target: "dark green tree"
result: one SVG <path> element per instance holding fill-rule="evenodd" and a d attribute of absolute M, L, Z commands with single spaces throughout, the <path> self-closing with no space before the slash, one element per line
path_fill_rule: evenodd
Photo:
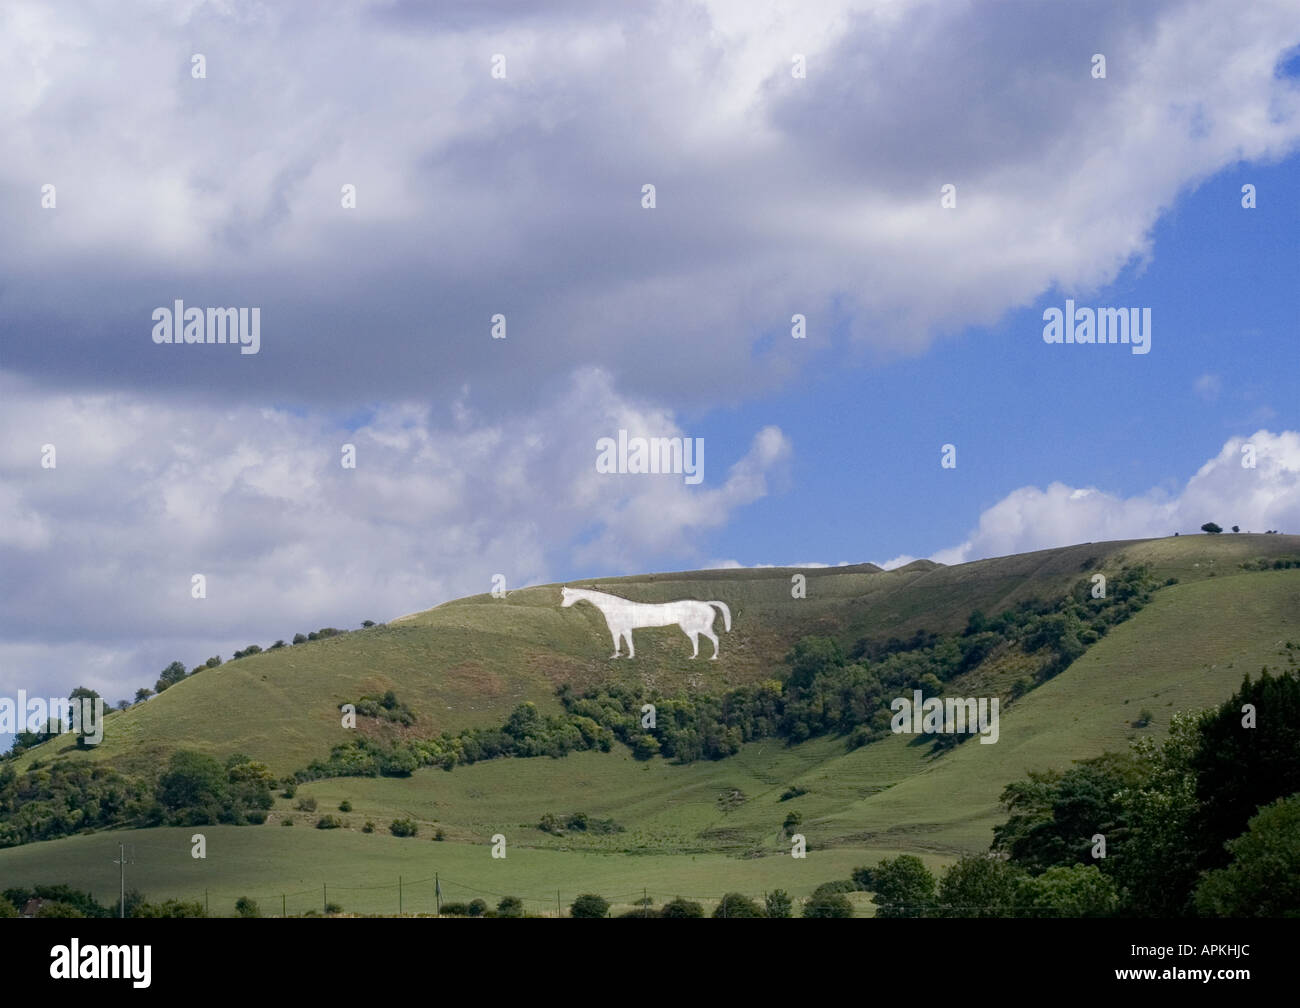
<path fill-rule="evenodd" d="M 875 894 L 876 916 L 884 918 L 924 917 L 935 901 L 935 878 L 920 859 L 913 855 L 903 854 L 891 860 L 882 860 L 873 871 L 872 880 Z"/>
<path fill-rule="evenodd" d="M 1232 858 L 1228 867 L 1207 872 L 1195 892 L 1195 905 L 1201 916 L 1230 917 L 1300 918 L 1300 794 L 1266 805 L 1250 821 L 1246 833 L 1226 845 Z"/>
<path fill-rule="evenodd" d="M 576 918 L 598 918 L 605 917 L 609 910 L 609 903 L 597 894 L 584 894 L 577 897 L 570 906 L 570 916 Z"/>

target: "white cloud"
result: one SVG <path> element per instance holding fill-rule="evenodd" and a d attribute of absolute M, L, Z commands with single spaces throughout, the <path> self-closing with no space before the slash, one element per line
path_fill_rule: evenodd
<path fill-rule="evenodd" d="M 1206 462 L 1176 495 L 1155 489 L 1127 498 L 1091 487 L 1077 489 L 1055 481 L 1044 489 L 1022 486 L 982 513 L 976 528 L 961 544 L 933 553 L 931 560 L 951 564 L 1081 542 L 1168 536 L 1198 531 L 1202 524 L 1213 521 L 1226 528 L 1236 525 L 1247 531 L 1262 532 L 1274 528 L 1284 532 L 1300 532 L 1300 432 L 1260 430 L 1248 438 L 1231 438 L 1214 458 Z M 1242 447 L 1248 443 L 1256 450 L 1256 468 L 1244 468 Z"/>
<path fill-rule="evenodd" d="M 1195 393 L 1208 402 L 1216 401 L 1221 393 L 1222 383 L 1220 376 L 1212 373 L 1207 373 L 1198 377 L 1194 384 Z"/>

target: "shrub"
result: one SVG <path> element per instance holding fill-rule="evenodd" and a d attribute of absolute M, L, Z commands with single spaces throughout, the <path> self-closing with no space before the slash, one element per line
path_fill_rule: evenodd
<path fill-rule="evenodd" d="M 40 906 L 36 913 L 36 918 L 85 918 L 86 914 L 76 907 L 61 901 L 49 901 Z"/>
<path fill-rule="evenodd" d="M 659 912 L 658 916 L 665 918 L 704 918 L 704 913 L 702 906 L 697 902 L 686 900 L 677 896 L 675 899 L 665 904 Z M 639 912 L 636 916 L 642 916 Z"/>
<path fill-rule="evenodd" d="M 467 907 L 468 916 L 475 917 L 482 917 L 487 910 L 487 903 L 479 897 L 470 901 Z"/>
<path fill-rule="evenodd" d="M 853 910 L 852 905 L 846 896 L 841 893 L 827 893 L 812 896 L 805 905 L 802 914 L 803 918 L 853 918 Z"/>
<path fill-rule="evenodd" d="M 314 812 L 317 807 L 317 801 L 315 797 L 308 796 L 298 800 L 295 806 L 296 810 L 307 812 Z"/>
<path fill-rule="evenodd" d="M 352 805 L 350 801 L 345 799 L 340 804 L 338 807 L 339 811 L 344 812 L 352 812 Z"/>
<path fill-rule="evenodd" d="M 469 916 L 469 911 L 468 906 L 462 902 L 447 902 L 441 904 L 440 911 L 442 915 L 455 916 Z"/>
<path fill-rule="evenodd" d="M 292 816 L 285 816 L 281 821 L 281 826 L 294 826 L 294 820 Z"/>
<path fill-rule="evenodd" d="M 576 918 L 601 918 L 607 915 L 609 908 L 608 902 L 598 895 L 592 894 L 583 894 L 576 898 L 570 907 L 570 916 Z"/>
<path fill-rule="evenodd" d="M 320 817 L 316 823 L 316 828 L 321 829 L 335 829 L 343 826 L 343 822 L 339 817 L 332 814 L 327 814 Z"/>
<path fill-rule="evenodd" d="M 327 902 L 324 907 L 324 913 L 328 915 L 331 914 L 339 914 L 343 912 L 343 908 L 340 904 L 333 902 Z"/>
<path fill-rule="evenodd" d="M 264 824 L 267 819 L 267 812 L 260 809 L 254 809 L 246 812 L 245 816 L 250 824 L 259 825 Z"/>
<path fill-rule="evenodd" d="M 787 835 L 791 834 L 802 824 L 802 814 L 796 811 L 791 811 L 785 818 L 783 825 L 783 829 Z"/>
<path fill-rule="evenodd" d="M 412 819 L 408 818 L 394 819 L 390 825 L 390 830 L 393 835 L 399 837 L 415 837 L 418 833 L 418 824 Z"/>
<path fill-rule="evenodd" d="M 239 917 L 244 918 L 257 918 L 261 916 L 259 906 L 257 902 L 247 897 L 240 897 L 235 904 L 235 908 Z"/>
<path fill-rule="evenodd" d="M 132 913 L 132 917 L 139 918 L 201 918 L 206 916 L 203 904 L 196 901 L 167 900 L 159 904 L 154 904 L 143 902 L 136 906 Z"/>
<path fill-rule="evenodd" d="M 287 799 L 291 799 L 295 797 L 296 791 L 296 783 L 291 780 L 287 780 L 284 785 L 281 795 Z"/>
<path fill-rule="evenodd" d="M 789 895 L 783 890 L 778 889 L 768 894 L 765 899 L 765 906 L 766 916 L 770 918 L 790 918 L 792 914 L 792 901 Z"/>
<path fill-rule="evenodd" d="M 1153 714 L 1149 709 L 1143 708 L 1140 712 L 1138 718 L 1131 725 L 1136 728 L 1142 728 L 1147 726 L 1153 721 Z"/>
<path fill-rule="evenodd" d="M 446 840 L 446 834 L 442 828 L 437 828 L 432 839 L 439 842 Z"/>
<path fill-rule="evenodd" d="M 373 821 L 367 820 L 362 828 L 362 833 L 373 833 L 375 829 L 375 825 Z"/>
<path fill-rule="evenodd" d="M 524 916 L 524 908 L 522 902 L 519 898 L 511 896 L 506 896 L 501 899 L 497 906 L 497 917 L 518 918 Z"/>
<path fill-rule="evenodd" d="M 764 911 L 757 903 L 740 893 L 726 893 L 712 914 L 712 918 L 760 918 L 764 916 Z"/>

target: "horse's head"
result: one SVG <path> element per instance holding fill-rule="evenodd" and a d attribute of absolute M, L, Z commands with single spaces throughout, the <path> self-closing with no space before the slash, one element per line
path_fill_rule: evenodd
<path fill-rule="evenodd" d="M 569 587 L 562 587 L 562 607 L 569 607 L 579 600 L 577 595 Z"/>

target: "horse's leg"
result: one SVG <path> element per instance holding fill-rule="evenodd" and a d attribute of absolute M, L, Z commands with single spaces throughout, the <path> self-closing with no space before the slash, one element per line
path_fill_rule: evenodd
<path fill-rule="evenodd" d="M 714 647 L 714 654 L 711 660 L 715 660 L 718 658 L 719 646 L 719 641 L 717 636 L 713 633 L 711 629 L 707 629 L 701 632 L 712 642 Z"/>
<path fill-rule="evenodd" d="M 628 658 L 634 658 L 634 648 L 633 641 L 632 630 L 630 627 L 623 632 L 628 645 Z"/>
<path fill-rule="evenodd" d="M 690 639 L 693 647 L 693 652 L 690 658 L 693 659 L 698 656 L 698 631 L 687 630 L 683 627 L 684 631 Z"/>
<path fill-rule="evenodd" d="M 611 658 L 616 658 L 620 657 L 620 638 L 622 634 L 622 629 L 616 629 L 611 623 L 609 629 L 612 636 L 615 650 Z"/>

